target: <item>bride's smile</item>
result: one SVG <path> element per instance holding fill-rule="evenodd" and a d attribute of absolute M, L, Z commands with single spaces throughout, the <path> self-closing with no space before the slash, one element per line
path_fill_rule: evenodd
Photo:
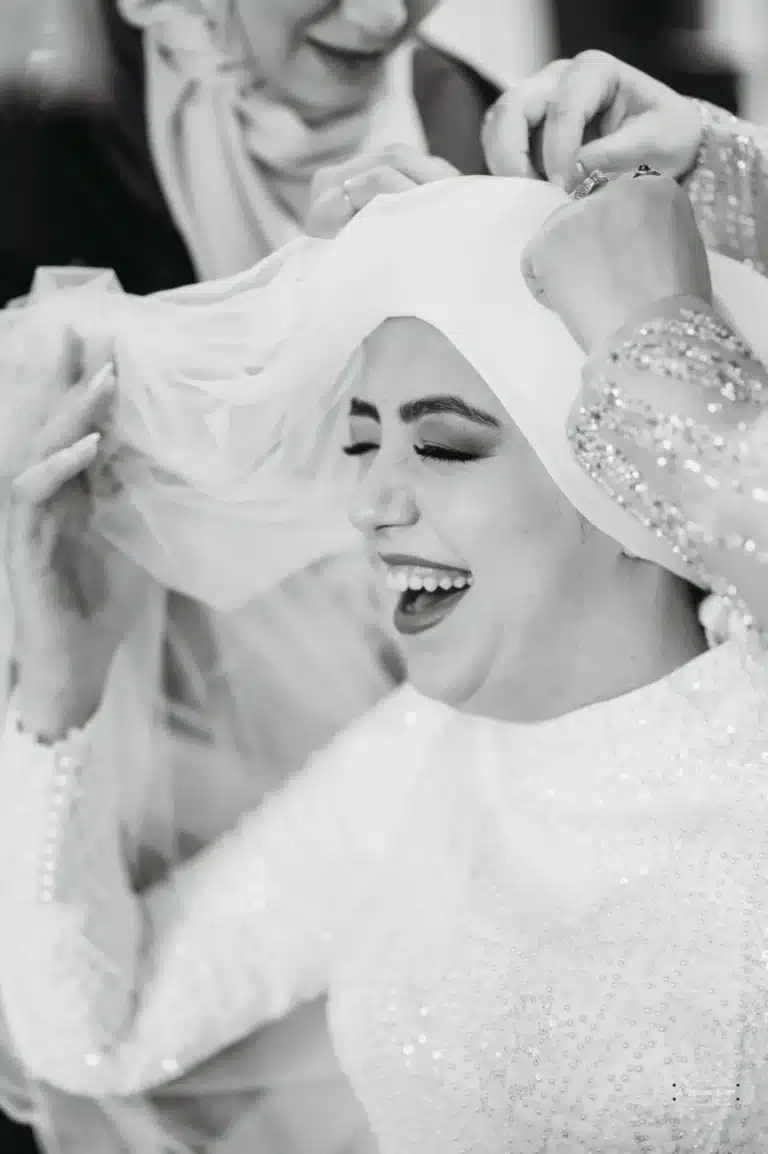
<path fill-rule="evenodd" d="M 380 556 L 386 571 L 386 582 L 388 589 L 396 594 L 397 598 L 393 619 L 396 630 L 403 635 L 413 635 L 438 626 L 467 594 L 472 586 L 472 574 L 467 570 L 402 555 L 386 554 Z"/>

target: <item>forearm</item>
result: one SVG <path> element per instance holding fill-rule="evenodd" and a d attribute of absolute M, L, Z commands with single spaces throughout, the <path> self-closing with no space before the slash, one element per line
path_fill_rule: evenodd
<path fill-rule="evenodd" d="M 134 893 L 124 860 L 117 785 L 100 749 L 99 727 L 115 720 L 105 711 L 84 731 L 71 733 L 56 745 L 41 744 L 24 732 L 12 710 L 2 746 L 0 789 L 2 871 L 9 884 L 0 890 L 0 918 L 7 936 L 0 960 L 0 988 L 18 1053 L 33 1076 L 71 1093 L 92 1097 L 131 1095 L 172 1080 L 289 1005 L 279 980 L 274 993 L 265 991 L 263 974 L 248 970 L 249 931 L 269 945 L 269 929 L 248 921 L 250 911 L 242 890 L 232 885 L 240 852 L 235 834 L 212 849 L 212 869 L 201 859 L 178 869 L 140 898 Z"/>
<path fill-rule="evenodd" d="M 580 404 L 573 418 L 571 436 L 576 455 L 588 472 L 633 514 L 666 539 L 672 548 L 687 560 L 693 578 L 727 598 L 747 623 L 768 629 L 768 446 L 760 446 L 765 439 L 768 372 L 739 338 L 705 302 L 680 298 L 660 303 L 627 326 L 587 362 Z"/>
<path fill-rule="evenodd" d="M 0 953 L 0 987 L 19 1054 L 34 1076 L 80 1096 L 129 1095 L 171 1081 L 205 1059 L 326 990 L 330 972 L 369 902 L 369 886 L 390 849 L 411 782 L 411 705 L 407 694 L 397 692 L 335 741 L 284 788 L 243 819 L 238 827 L 141 896 L 134 896 L 122 858 L 117 791 L 108 765 L 100 764 L 95 729 L 59 748 L 38 746 L 9 727 L 0 751 L 0 923 L 7 938 Z M 393 750 L 384 775 L 369 750 L 385 743 Z"/>
<path fill-rule="evenodd" d="M 683 182 L 694 207 L 701 232 L 708 247 L 749 264 L 764 275 L 768 270 L 768 129 L 743 121 L 711 105 L 701 102 L 703 134 L 696 166 Z"/>
<path fill-rule="evenodd" d="M 126 1028 L 132 1014 L 136 967 L 143 937 L 141 907 L 133 895 L 122 858 L 114 784 L 92 757 L 93 731 L 70 735 L 58 745 L 40 745 L 22 729 L 16 710 L 11 710 L 2 744 L 2 777 L 0 784 L 4 884 L 0 892 L 0 910 L 6 938 L 0 960 L 0 987 L 18 1050 L 33 1074 L 79 1093 L 93 1084 L 101 1057 L 110 1050 Z"/>
<path fill-rule="evenodd" d="M 85 731 L 72 733 L 56 745 L 39 744 L 22 730 L 13 711 L 2 746 L 0 793 L 4 876 L 13 882 L 0 890 L 0 918 L 7 936 L 0 960 L 0 988 L 18 1053 L 33 1076 L 73 1093 L 90 1097 L 131 1095 L 168 1082 L 290 1006 L 290 978 L 273 933 L 250 909 L 244 889 L 233 884 L 250 867 L 257 890 L 267 871 L 271 838 L 267 827 L 261 839 L 266 855 L 252 851 L 250 863 L 242 863 L 241 841 L 235 833 L 139 897 L 133 891 L 124 860 L 116 781 L 100 750 L 99 727 L 115 720 L 105 711 Z M 268 956 L 271 944 L 279 976 L 272 982 L 252 950 L 252 934 Z M 267 923 L 277 911 L 267 908 Z"/>

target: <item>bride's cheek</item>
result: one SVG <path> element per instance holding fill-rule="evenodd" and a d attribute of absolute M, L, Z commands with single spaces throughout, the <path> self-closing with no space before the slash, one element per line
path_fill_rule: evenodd
<path fill-rule="evenodd" d="M 439 519 L 440 534 L 452 548 L 454 555 L 462 557 L 472 572 L 481 567 L 498 554 L 500 537 L 503 533 L 501 510 L 501 494 L 489 471 L 483 470 L 483 463 L 473 463 L 472 468 L 456 467 L 450 476 L 443 476 L 432 483 L 429 504 L 433 521 Z"/>

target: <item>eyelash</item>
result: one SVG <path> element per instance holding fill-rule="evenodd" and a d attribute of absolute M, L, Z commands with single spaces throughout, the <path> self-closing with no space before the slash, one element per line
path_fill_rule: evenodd
<path fill-rule="evenodd" d="M 415 452 L 424 459 L 440 460 L 458 463 L 464 463 L 478 459 L 477 455 L 450 449 L 440 446 L 426 444 L 414 447 Z M 344 454 L 350 457 L 360 457 L 379 448 L 377 444 L 370 442 L 360 442 L 342 447 Z"/>

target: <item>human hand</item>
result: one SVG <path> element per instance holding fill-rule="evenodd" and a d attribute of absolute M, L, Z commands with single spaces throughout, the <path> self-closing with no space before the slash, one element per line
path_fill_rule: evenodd
<path fill-rule="evenodd" d="M 434 181 L 458 176 L 460 172 L 447 162 L 434 156 L 426 156 L 409 146 L 397 145 L 379 152 L 363 155 L 343 164 L 320 170 L 313 179 L 311 190 L 311 201 L 306 228 L 310 236 L 332 239 L 363 208 L 378 195 L 403 192 Z"/>
<path fill-rule="evenodd" d="M 91 531 L 93 503 L 88 474 L 98 460 L 101 430 L 108 418 L 114 392 L 114 374 L 108 365 L 88 383 L 70 380 L 61 405 L 39 433 L 30 462 L 13 483 L 7 534 L 7 570 L 14 615 L 14 654 L 17 671 L 17 696 L 23 724 L 41 736 L 53 739 L 64 735 L 71 727 L 83 725 L 100 704 L 112 659 L 136 610 L 140 591 L 140 573 L 129 561 Z"/>
<path fill-rule="evenodd" d="M 543 177 L 570 190 L 594 168 L 611 174 L 633 169 L 644 162 L 677 179 L 693 168 L 702 137 L 701 116 L 695 103 L 640 71 L 601 51 L 587 51 L 570 60 L 557 60 L 503 95 L 490 111 L 482 135 L 490 172 L 496 175 Z"/>
<path fill-rule="evenodd" d="M 688 297 L 711 303 L 712 291 L 707 253 L 688 198 L 671 177 L 622 175 L 583 199 L 572 199 L 556 210 L 527 247 L 522 258 L 522 272 L 534 296 L 559 315 L 580 346 L 589 353 L 644 310 L 659 301 L 674 297 Z"/>

